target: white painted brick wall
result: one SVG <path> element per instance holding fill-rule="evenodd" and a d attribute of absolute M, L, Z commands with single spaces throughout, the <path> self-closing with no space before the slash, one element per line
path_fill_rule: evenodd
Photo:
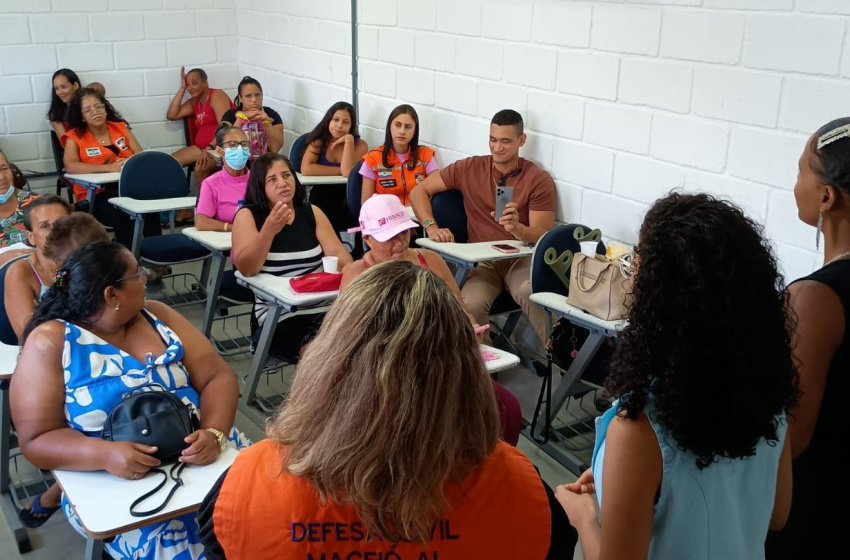
<path fill-rule="evenodd" d="M 801 146 L 812 132 L 830 119 L 849 114 L 850 76 L 849 3 L 844 0 L 421 0 L 361 0 L 358 31 L 360 110 L 364 139 L 380 144 L 388 112 L 400 102 L 411 102 L 420 114 L 420 141 L 436 148 L 442 166 L 474 153 L 486 153 L 488 123 L 495 111 L 510 107 L 523 113 L 529 138 L 522 154 L 546 168 L 556 180 L 558 194 L 557 219 L 601 227 L 607 238 L 632 243 L 647 205 L 672 186 L 714 193 L 737 202 L 765 226 L 786 271 L 792 278 L 810 272 L 818 263 L 812 228 L 798 222 L 792 192 Z M 0 5 L 0 146 L 27 169 L 52 169 L 44 115 L 50 92 L 50 74 L 62 64 L 73 64 L 84 82 L 102 81 L 115 105 L 132 121 L 143 146 L 168 151 L 182 144 L 182 126 L 164 121 L 164 109 L 176 91 L 179 64 L 205 67 L 213 84 L 232 96 L 239 78 L 248 73 L 263 82 L 267 103 L 283 115 L 287 142 L 314 126 L 330 103 L 351 98 L 349 0 L 301 2 L 272 0 L 31 0 Z"/>
<path fill-rule="evenodd" d="M 236 35 L 237 12 L 233 0 L 169 0 L 166 7 L 161 0 L 28 0 L 24 2 L 0 2 L 0 91 L 0 147 L 22 168 L 37 171 L 55 171 L 46 117 L 52 89 L 51 74 L 60 67 L 69 67 L 77 72 L 83 84 L 98 80 L 107 88 L 107 96 L 133 127 L 143 147 L 171 152 L 184 144 L 182 124 L 166 122 L 166 108 L 177 90 L 180 64 L 200 65 L 209 73 L 212 87 L 223 88 L 232 97 L 238 78 L 239 39 Z"/>

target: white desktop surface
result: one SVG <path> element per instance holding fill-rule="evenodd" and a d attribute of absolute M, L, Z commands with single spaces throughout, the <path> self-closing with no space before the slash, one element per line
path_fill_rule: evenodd
<path fill-rule="evenodd" d="M 455 259 L 471 263 L 509 259 L 531 256 L 535 248 L 523 246 L 521 241 L 515 240 L 492 241 L 472 243 L 436 242 L 427 238 L 416 239 L 418 245 Z M 495 244 L 507 244 L 519 249 L 518 253 L 503 253 L 491 247 Z"/>
<path fill-rule="evenodd" d="M 201 231 L 194 227 L 182 228 L 182 233 L 208 249 L 221 252 L 231 250 L 232 246 L 232 232 L 214 231 Z"/>
<path fill-rule="evenodd" d="M 484 364 L 488 373 L 493 373 L 504 370 L 519 364 L 520 362 L 520 358 L 513 354 L 487 345 L 481 344 L 479 348 L 483 351 L 487 350 L 499 356 L 497 359 L 486 361 L 485 359 Z"/>
<path fill-rule="evenodd" d="M 574 319 L 581 322 L 585 326 L 591 326 L 603 331 L 613 334 L 621 332 L 628 323 L 625 319 L 610 321 L 603 320 L 574 306 L 567 303 L 567 297 L 562 294 L 550 292 L 540 292 L 530 294 L 530 300 L 534 303 L 569 319 Z"/>
<path fill-rule="evenodd" d="M 310 176 L 297 173 L 297 176 L 300 183 L 305 186 L 333 185 L 342 184 L 347 184 L 347 178 L 340 175 L 316 176 Z"/>
<path fill-rule="evenodd" d="M 0 379 L 5 379 L 11 377 L 15 368 L 21 347 L 0 343 Z"/>
<path fill-rule="evenodd" d="M 188 465 L 181 474 L 184 485 L 177 490 L 169 503 L 160 513 L 147 517 L 133 517 L 129 511 L 130 505 L 139 497 L 154 488 L 162 479 L 162 475 L 152 474 L 137 480 L 122 479 L 106 471 L 90 471 L 86 472 L 57 470 L 52 471 L 90 537 L 95 538 L 107 538 L 137 527 L 145 526 L 160 519 L 168 519 L 196 510 L 222 473 L 231 465 L 238 454 L 236 449 L 228 447 L 213 464 L 204 466 Z M 160 503 L 173 483 L 169 483 L 155 495 L 138 506 L 139 509 L 149 509 Z M 167 464 L 164 470 L 169 471 L 171 464 Z"/>
<path fill-rule="evenodd" d="M 147 200 L 136 199 L 129 197 L 116 197 L 109 199 L 109 202 L 117 207 L 130 213 L 153 213 L 190 208 L 194 208 L 196 204 L 197 198 L 192 196 Z"/>
<path fill-rule="evenodd" d="M 96 173 L 74 174 L 66 173 L 65 178 L 78 182 L 93 185 L 100 185 L 119 182 L 121 172 L 109 172 L 105 173 Z"/>
<path fill-rule="evenodd" d="M 248 277 L 237 271 L 235 274 L 238 279 L 242 281 L 258 295 L 264 299 L 268 298 L 274 302 L 289 306 L 306 307 L 339 297 L 339 291 L 332 291 L 309 293 L 298 293 L 293 290 L 290 284 L 292 277 L 278 276 L 267 273 L 261 273 Z"/>

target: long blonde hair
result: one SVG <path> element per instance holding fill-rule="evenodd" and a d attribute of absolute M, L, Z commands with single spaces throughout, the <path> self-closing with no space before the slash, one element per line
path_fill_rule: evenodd
<path fill-rule="evenodd" d="M 426 269 L 403 260 L 377 264 L 358 276 L 329 311 L 319 332 L 300 362 L 288 401 L 267 428 L 268 436 L 283 445 L 283 468 L 310 481 L 323 499 L 354 505 L 371 535 L 390 541 L 428 541 L 433 524 L 446 506 L 444 484 L 463 479 L 491 453 L 499 438 L 499 418 L 494 386 L 484 367 L 476 337 L 464 310 L 444 281 Z"/>

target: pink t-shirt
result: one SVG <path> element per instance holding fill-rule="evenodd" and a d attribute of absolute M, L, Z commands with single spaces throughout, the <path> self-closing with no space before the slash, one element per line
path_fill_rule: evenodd
<path fill-rule="evenodd" d="M 197 206 L 196 212 L 217 220 L 228 223 L 233 223 L 235 213 L 244 202 L 249 173 L 239 176 L 232 176 L 223 168 L 203 181 Z"/>

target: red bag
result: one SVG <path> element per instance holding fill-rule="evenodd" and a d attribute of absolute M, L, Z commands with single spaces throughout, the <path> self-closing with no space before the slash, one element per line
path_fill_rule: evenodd
<path fill-rule="evenodd" d="M 340 290 L 342 274 L 336 273 L 317 272 L 290 279 L 290 285 L 294 292 L 299 293 L 332 292 Z"/>

